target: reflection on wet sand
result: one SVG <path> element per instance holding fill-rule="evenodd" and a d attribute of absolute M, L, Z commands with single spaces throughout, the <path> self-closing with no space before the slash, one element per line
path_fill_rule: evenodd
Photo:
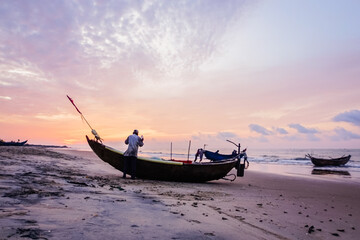
<path fill-rule="evenodd" d="M 351 174 L 347 171 L 341 170 L 337 170 L 321 169 L 313 169 L 312 172 L 313 175 L 336 175 L 347 176 L 351 176 Z"/>

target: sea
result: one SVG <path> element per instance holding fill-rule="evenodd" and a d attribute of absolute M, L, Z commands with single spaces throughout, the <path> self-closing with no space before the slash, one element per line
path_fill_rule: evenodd
<path fill-rule="evenodd" d="M 303 177 L 327 180 L 344 181 L 352 182 L 360 184 L 360 149 L 249 149 L 246 151 L 248 157 L 249 165 L 248 169 L 252 171 L 256 171 L 293 176 L 296 177 Z M 345 166 L 323 167 L 317 167 L 312 164 L 311 160 L 306 157 L 307 154 L 318 157 L 329 158 L 337 158 L 346 155 L 352 155 L 350 160 Z M 170 153 L 170 151 L 140 151 L 139 154 L 145 157 L 167 159 L 174 158 L 172 159 L 187 160 L 194 160 L 194 153 L 187 153 L 185 149 L 183 152 Z M 219 153 L 226 154 L 230 154 L 234 149 L 220 149 Z M 203 161 L 207 161 L 205 158 Z"/>

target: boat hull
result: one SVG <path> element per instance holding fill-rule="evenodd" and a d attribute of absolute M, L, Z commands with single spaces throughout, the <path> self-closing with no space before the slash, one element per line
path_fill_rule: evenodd
<path fill-rule="evenodd" d="M 351 156 L 352 155 L 345 156 L 340 158 L 328 159 L 316 158 L 309 155 L 308 156 L 313 164 L 316 166 L 340 166 L 344 165 L 350 160 Z"/>
<path fill-rule="evenodd" d="M 26 144 L 28 140 L 21 142 L 0 142 L 0 146 L 22 146 Z"/>
<path fill-rule="evenodd" d="M 155 159 L 151 159 L 139 157 L 137 160 L 136 173 L 136 178 L 168 181 L 187 182 L 205 182 L 220 179 L 226 176 L 232 168 L 234 168 L 237 162 L 236 158 L 218 162 L 204 163 L 188 163 L 179 161 L 175 161 Z M 124 157 L 123 153 L 117 150 L 90 139 L 86 136 L 89 145 L 98 157 L 115 168 L 123 172 L 124 166 Z"/>

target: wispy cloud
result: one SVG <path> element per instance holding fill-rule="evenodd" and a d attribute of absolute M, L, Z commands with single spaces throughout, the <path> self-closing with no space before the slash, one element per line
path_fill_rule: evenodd
<path fill-rule="evenodd" d="M 333 121 L 338 122 L 347 122 L 357 126 L 360 126 L 360 111 L 358 110 L 352 110 L 350 111 L 346 111 L 348 112 L 341 113 L 337 115 L 333 118 Z"/>
<path fill-rule="evenodd" d="M 0 96 L 0 101 L 1 99 L 4 100 L 12 100 L 12 98 L 8 96 Z"/>
<path fill-rule="evenodd" d="M 70 114 L 61 114 L 51 115 L 39 114 L 35 116 L 35 118 L 45 120 L 52 120 L 50 121 L 56 120 L 73 119 L 78 119 L 78 117 L 74 115 Z"/>
<path fill-rule="evenodd" d="M 5 86 L 3 87 L 10 86 L 17 86 L 22 85 L 24 86 L 33 84 L 35 82 L 42 82 L 42 83 L 50 81 L 53 78 L 49 75 L 48 75 L 36 66 L 30 62 L 21 61 L 17 62 L 12 61 L 8 62 L 6 61 L 2 62 L 0 57 L 0 85 Z"/>
<path fill-rule="evenodd" d="M 238 137 L 237 134 L 230 132 L 221 132 L 217 133 L 217 138 L 224 139 L 230 139 Z"/>
<path fill-rule="evenodd" d="M 98 2 L 81 7 L 86 8 L 86 15 L 79 10 L 81 18 L 86 19 L 79 27 L 81 48 L 87 56 L 100 59 L 101 67 L 108 68 L 120 61 L 129 61 L 134 70 L 150 73 L 156 76 L 177 77 L 185 72 L 194 71 L 205 61 L 209 59 L 217 49 L 222 36 L 228 25 L 238 13 L 243 4 L 238 1 L 227 1 L 223 2 L 211 1 L 152 1 L 130 2 L 115 3 L 111 2 Z M 106 13 L 102 19 L 98 16 L 99 12 Z"/>
<path fill-rule="evenodd" d="M 131 89 L 138 89 L 146 81 L 148 85 L 172 81 L 186 82 L 185 76 L 196 73 L 201 65 L 211 59 L 222 47 L 224 35 L 229 27 L 240 16 L 246 1 L 231 0 L 223 1 L 158 1 L 73 1 L 51 1 L 47 2 L 37 1 L 26 3 L 19 1 L 3 2 L 0 7 L 0 86 L 28 85 L 32 81 L 54 81 L 60 86 L 88 91 L 98 91 L 98 94 L 109 95 L 108 85 L 112 86 L 112 91 L 117 92 L 125 87 L 132 93 Z M 174 90 L 173 84 L 162 84 L 160 95 Z"/>
<path fill-rule="evenodd" d="M 289 127 L 295 129 L 300 133 L 305 134 L 315 134 L 320 132 L 314 128 L 307 128 L 299 124 L 289 124 Z"/>
<path fill-rule="evenodd" d="M 341 127 L 334 129 L 336 135 L 332 136 L 332 139 L 336 141 L 345 140 L 360 139 L 360 135 L 358 134 L 353 133 L 343 128 L 339 128 Z"/>
<path fill-rule="evenodd" d="M 250 130 L 261 134 L 262 135 L 271 135 L 272 133 L 272 132 L 264 127 L 257 124 L 250 124 L 249 126 Z"/>
<path fill-rule="evenodd" d="M 288 131 L 286 129 L 277 127 L 273 127 L 273 131 L 278 133 L 282 135 L 288 134 Z"/>
<path fill-rule="evenodd" d="M 313 134 L 307 134 L 306 136 L 307 140 L 313 142 L 317 142 L 321 140 L 320 138 Z"/>

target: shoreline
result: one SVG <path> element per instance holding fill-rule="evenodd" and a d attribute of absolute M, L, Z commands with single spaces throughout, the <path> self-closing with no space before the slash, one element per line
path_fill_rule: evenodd
<path fill-rule="evenodd" d="M 92 152 L 63 149 L 52 150 L 36 147 L 0 148 L 0 238 L 17 239 L 21 237 L 51 239 L 92 239 L 122 237 L 128 239 L 237 239 L 241 238 L 252 239 L 339 239 L 356 239 L 359 234 L 360 210 L 357 205 L 360 200 L 360 184 L 346 182 L 332 182 L 313 179 L 259 172 L 254 170 L 245 171 L 245 178 L 238 178 L 233 182 L 218 180 L 205 183 L 187 183 L 122 179 L 122 173 L 103 162 Z"/>

